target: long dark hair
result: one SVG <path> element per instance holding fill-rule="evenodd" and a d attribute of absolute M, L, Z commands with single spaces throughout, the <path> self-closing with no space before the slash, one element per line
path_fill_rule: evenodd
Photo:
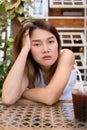
<path fill-rule="evenodd" d="M 44 20 L 35 20 L 32 22 L 25 22 L 21 27 L 18 34 L 17 34 L 13 45 L 12 54 L 12 59 L 14 63 L 16 59 L 20 52 L 22 48 L 22 38 L 26 30 L 29 29 L 29 35 L 31 39 L 32 33 L 36 28 L 39 28 L 47 31 L 53 34 L 56 38 L 58 45 L 58 56 L 60 53 L 61 45 L 60 38 L 58 32 L 54 26 L 53 26 L 48 22 Z M 27 74 L 29 81 L 29 88 L 35 87 L 35 81 L 37 77 L 40 77 L 40 70 L 39 72 L 40 67 L 38 63 L 34 60 L 32 56 L 31 51 L 30 51 L 27 57 L 27 59 L 25 69 L 25 73 Z M 58 63 L 58 58 L 57 61 L 52 65 L 50 74 L 50 78 L 49 82 L 50 81 L 54 73 Z"/>

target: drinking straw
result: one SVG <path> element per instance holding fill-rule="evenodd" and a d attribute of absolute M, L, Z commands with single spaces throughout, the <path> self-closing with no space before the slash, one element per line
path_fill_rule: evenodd
<path fill-rule="evenodd" d="M 81 86 L 81 92 L 85 92 L 83 90 L 83 83 L 82 79 L 81 74 L 76 64 L 74 64 L 74 68 L 75 68 L 78 74 L 80 80 Z"/>

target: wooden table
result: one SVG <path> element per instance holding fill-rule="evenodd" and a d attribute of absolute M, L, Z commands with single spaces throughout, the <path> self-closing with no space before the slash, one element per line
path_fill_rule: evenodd
<path fill-rule="evenodd" d="M 87 122 L 81 122 L 76 120 L 74 116 L 73 107 L 73 106 L 72 102 L 58 102 L 57 104 L 50 106 L 39 103 L 37 103 L 23 99 L 22 99 L 15 104 L 10 106 L 6 106 L 2 104 L 0 106 L 0 130 L 87 130 Z"/>

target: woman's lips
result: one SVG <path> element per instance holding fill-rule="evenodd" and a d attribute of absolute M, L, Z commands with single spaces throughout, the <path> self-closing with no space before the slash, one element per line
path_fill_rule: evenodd
<path fill-rule="evenodd" d="M 51 58 L 51 56 L 44 56 L 43 59 L 48 60 L 52 59 Z"/>

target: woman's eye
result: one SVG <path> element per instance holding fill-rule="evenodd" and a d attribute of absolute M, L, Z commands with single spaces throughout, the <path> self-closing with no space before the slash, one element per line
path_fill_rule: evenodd
<path fill-rule="evenodd" d="M 36 46 L 40 46 L 40 43 L 35 43 L 32 45 Z"/>
<path fill-rule="evenodd" d="M 55 40 L 53 40 L 49 41 L 50 44 L 55 42 L 53 41 Z"/>

